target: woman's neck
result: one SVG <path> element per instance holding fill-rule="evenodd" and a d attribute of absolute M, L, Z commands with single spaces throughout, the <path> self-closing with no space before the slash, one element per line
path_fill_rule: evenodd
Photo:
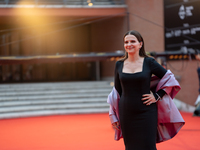
<path fill-rule="evenodd" d="M 129 54 L 127 60 L 130 62 L 134 62 L 139 61 L 142 57 L 138 55 L 133 55 Z"/>

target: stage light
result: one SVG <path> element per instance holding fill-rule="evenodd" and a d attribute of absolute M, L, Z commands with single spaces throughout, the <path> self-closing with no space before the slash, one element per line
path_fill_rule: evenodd
<path fill-rule="evenodd" d="M 184 55 L 180 54 L 182 55 L 172 55 L 168 56 L 168 59 L 173 60 L 187 60 L 189 58 L 188 55 Z"/>
<path fill-rule="evenodd" d="M 93 2 L 92 4 L 91 0 L 87 0 L 88 6 L 93 6 Z"/>
<path fill-rule="evenodd" d="M 110 60 L 111 61 L 115 61 L 115 57 L 111 57 Z"/>
<path fill-rule="evenodd" d="M 93 6 L 93 3 L 88 3 L 88 6 Z"/>
<path fill-rule="evenodd" d="M 169 59 L 173 59 L 174 57 L 175 56 L 171 55 L 170 54 Z"/>
<path fill-rule="evenodd" d="M 185 54 L 183 58 L 186 59 L 189 57 L 186 55 Z"/>

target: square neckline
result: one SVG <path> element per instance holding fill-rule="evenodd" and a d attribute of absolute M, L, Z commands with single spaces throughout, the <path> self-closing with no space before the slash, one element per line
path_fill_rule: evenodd
<path fill-rule="evenodd" d="M 144 63 L 146 58 L 145 56 L 142 64 L 142 71 L 131 73 L 129 73 L 123 72 L 124 65 L 124 61 L 123 60 L 121 72 L 124 74 L 128 74 L 133 75 L 133 74 L 142 73 L 144 69 Z"/>

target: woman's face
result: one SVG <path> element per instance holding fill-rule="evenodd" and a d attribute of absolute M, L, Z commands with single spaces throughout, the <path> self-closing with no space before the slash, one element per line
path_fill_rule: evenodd
<path fill-rule="evenodd" d="M 142 42 L 139 42 L 137 38 L 133 35 L 126 35 L 124 38 L 124 47 L 127 53 L 129 54 L 133 54 L 137 52 L 139 52 L 139 51 L 142 46 Z"/>

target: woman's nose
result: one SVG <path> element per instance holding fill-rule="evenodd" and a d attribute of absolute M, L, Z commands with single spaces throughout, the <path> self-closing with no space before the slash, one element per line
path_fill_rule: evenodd
<path fill-rule="evenodd" d="M 128 41 L 127 45 L 131 45 L 130 41 L 129 43 Z"/>

